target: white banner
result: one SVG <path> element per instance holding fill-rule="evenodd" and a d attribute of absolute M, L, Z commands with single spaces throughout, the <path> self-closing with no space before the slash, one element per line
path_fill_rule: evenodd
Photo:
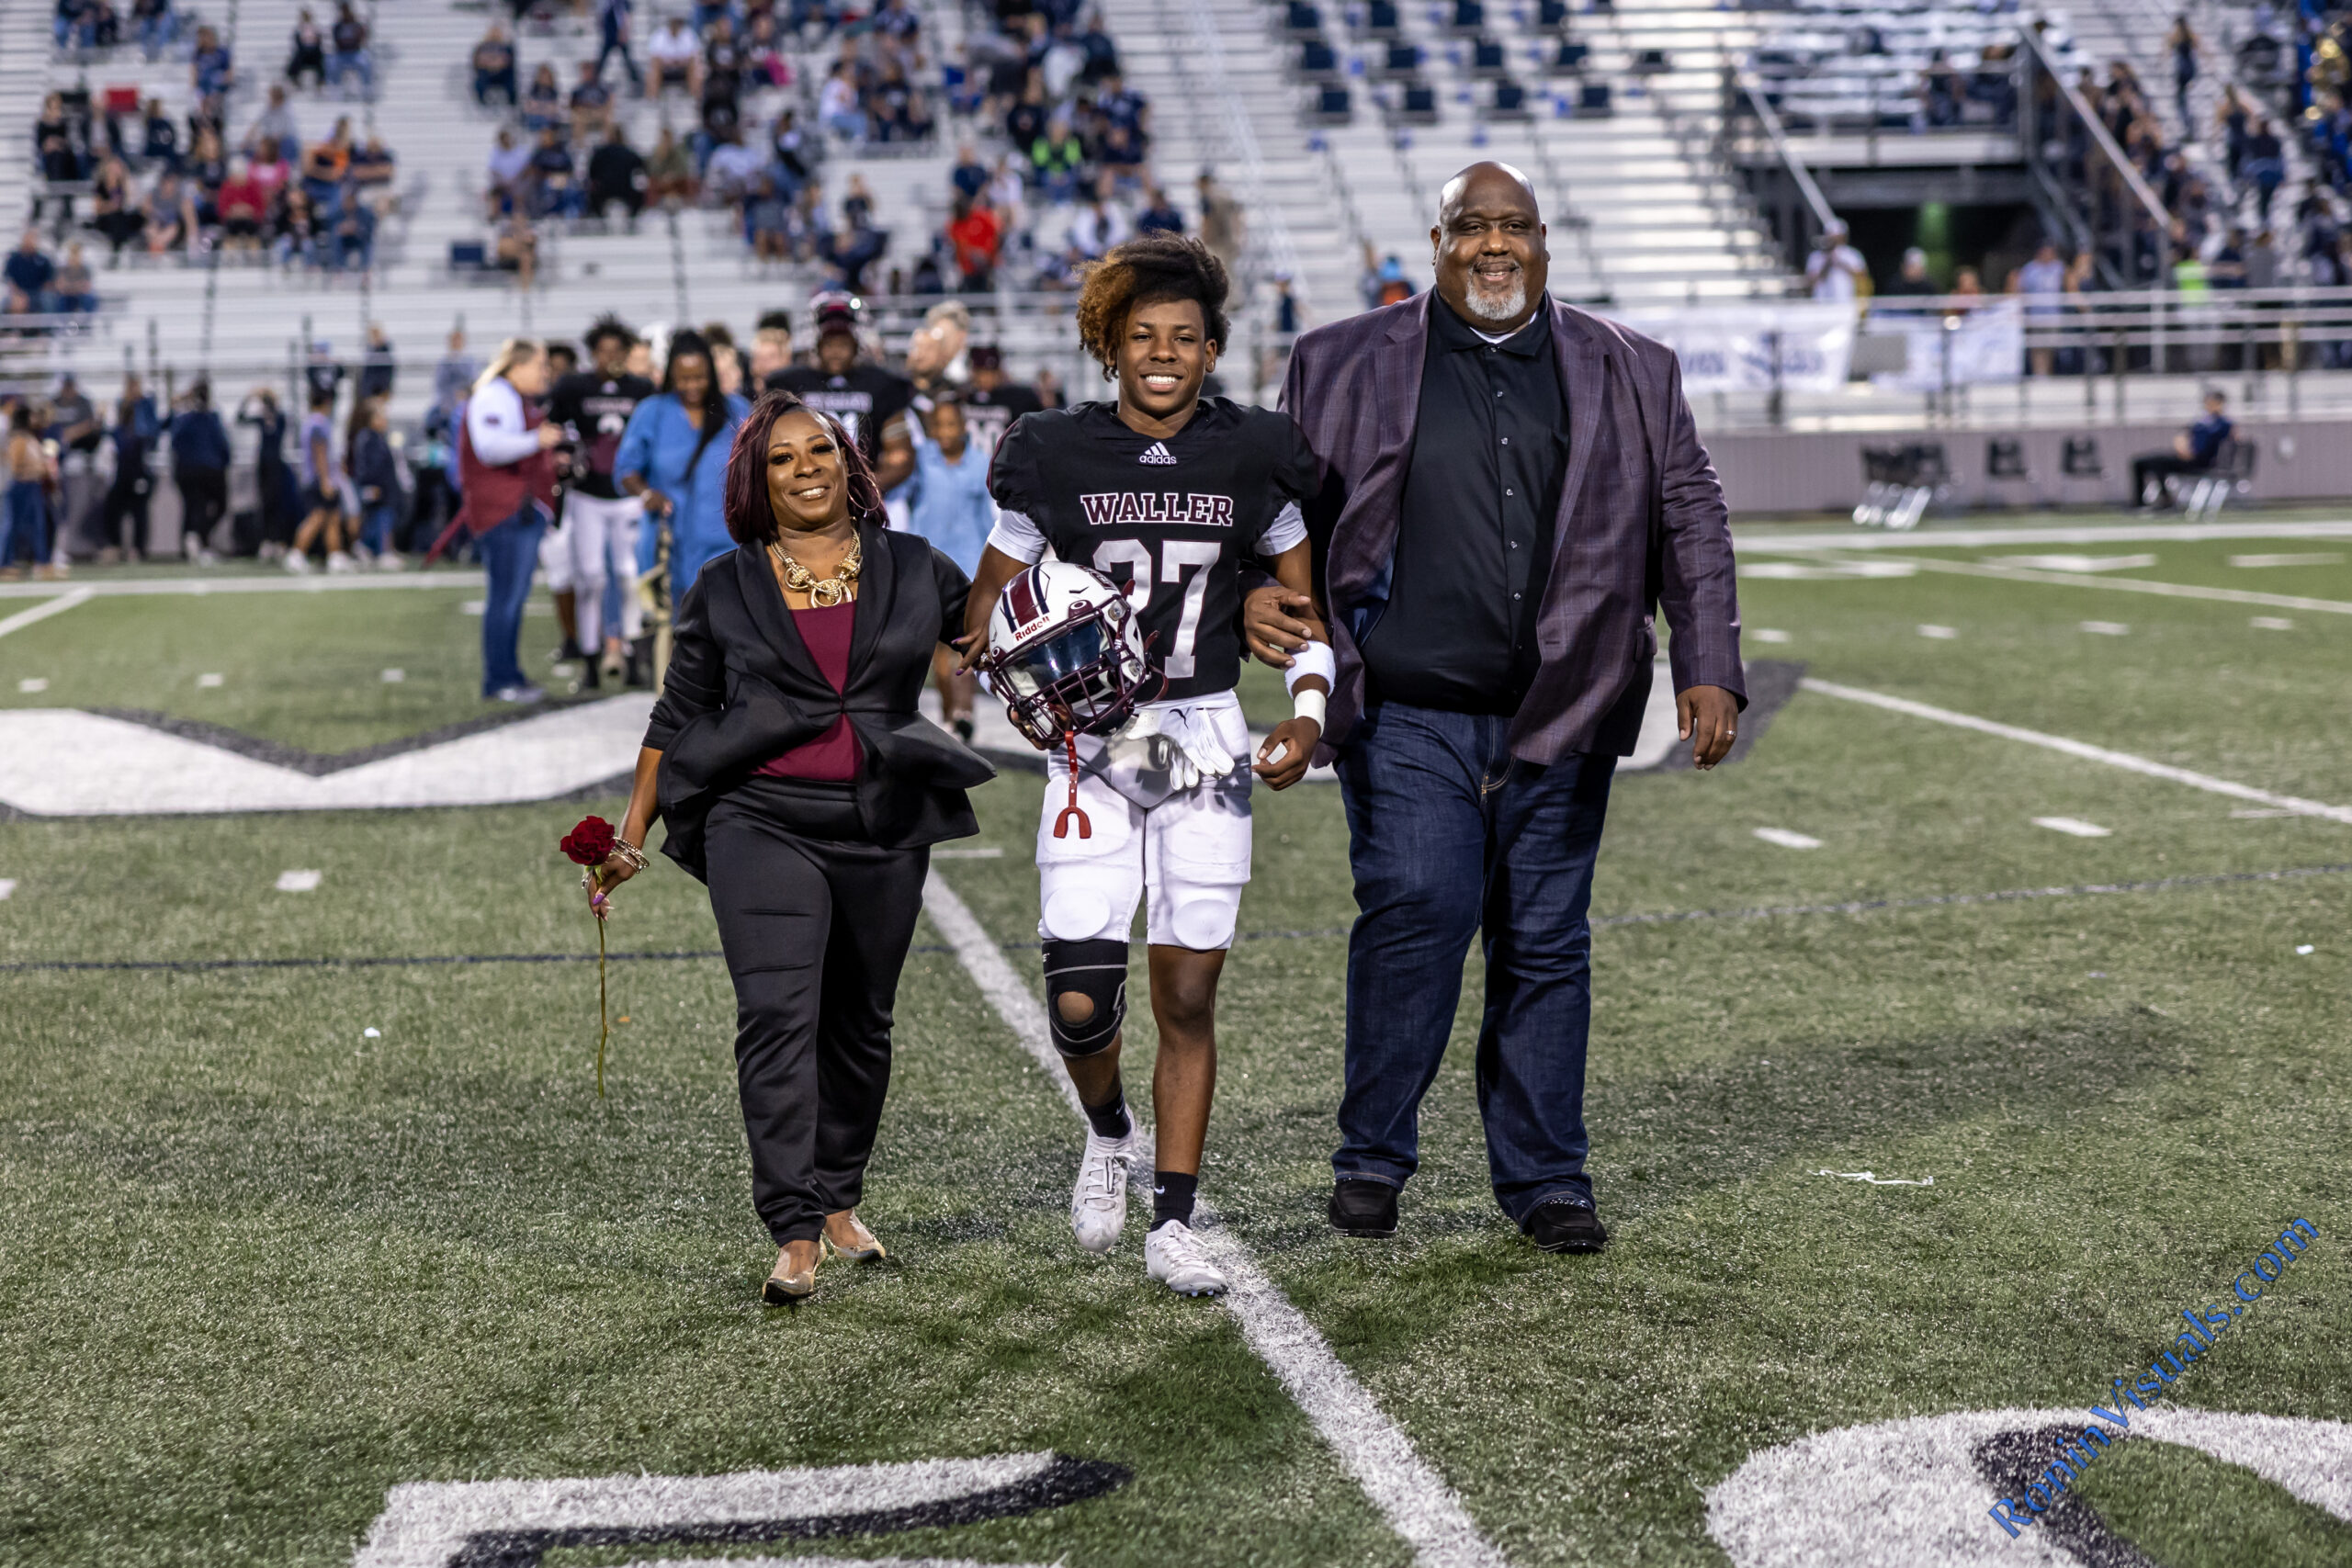
<path fill-rule="evenodd" d="M 2024 354 L 2024 314 L 2020 299 L 1996 298 L 1962 314 L 1904 313 L 1883 304 L 1873 310 L 1871 322 L 1873 334 L 1900 335 L 1906 341 L 1906 365 L 1903 371 L 1872 374 L 1873 386 L 1901 390 L 1935 391 L 1950 387 L 2018 381 L 2022 373 Z"/>
<path fill-rule="evenodd" d="M 1856 333 L 1856 308 L 1834 303 L 1761 301 L 1750 304 L 1609 312 L 1628 325 L 1665 343 L 1678 353 L 1687 392 L 1768 391 L 1777 385 L 1792 391 L 1834 391 L 1847 384 Z"/>

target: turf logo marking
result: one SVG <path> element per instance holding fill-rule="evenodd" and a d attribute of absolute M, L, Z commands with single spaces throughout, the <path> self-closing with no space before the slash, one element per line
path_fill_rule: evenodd
<path fill-rule="evenodd" d="M 1508 1568 L 1507 1559 L 1485 1539 L 1454 1492 L 1427 1463 L 1333 1352 L 1329 1344 L 1204 1202 L 1197 1204 L 1195 1223 L 1229 1280 L 1225 1301 L 1250 1347 L 1267 1365 L 1396 1534 L 1412 1547 L 1419 1568 Z M 935 872 L 925 881 L 924 908 L 981 992 L 1078 1118 L 1085 1113 L 1048 1033 L 1042 1005 L 979 921 Z"/>
<path fill-rule="evenodd" d="M 2121 1564 L 2132 1562 L 2128 1544 L 2110 1534 L 2086 1500 L 2070 1495 L 2060 1506 L 2063 1531 L 2018 1541 L 1966 1522 L 2013 1487 L 2009 1478 L 2054 1449 L 2060 1436 L 2078 1438 L 2086 1425 L 2081 1411 L 2004 1408 L 1902 1418 L 1815 1433 L 1753 1454 L 1706 1495 L 1706 1529 L 1736 1568 L 1911 1568 L 1916 1565 Z M 2252 1472 L 2307 1504 L 2352 1522 L 2352 1423 L 2171 1408 L 2135 1414 L 2126 1440 L 2174 1443 Z"/>
<path fill-rule="evenodd" d="M 637 1474 L 526 1481 L 415 1483 L 395 1486 L 353 1562 L 353 1568 L 537 1568 L 547 1551 L 560 1548 L 750 1543 L 873 1535 L 1021 1516 L 1098 1496 L 1124 1484 L 1130 1473 L 1120 1466 L 1048 1452 L 986 1458 L 752 1472 L 696 1478 Z"/>
<path fill-rule="evenodd" d="M 2315 1227 L 2300 1217 L 2290 1224 L 2232 1282 L 2241 1304 L 2182 1310 L 2180 1316 L 2190 1325 L 2148 1366 L 2148 1377 L 2113 1380 L 2114 1410 L 2094 1404 L 2088 1412 L 2122 1434 L 2132 1425 L 2127 1404 L 2144 1414 L 2150 1408 L 2143 1394 L 2158 1398 L 2202 1356 L 2212 1353 L 2214 1341 L 2264 1293 L 2258 1284 L 2249 1292 L 2246 1281 L 2274 1282 L 2319 1237 Z M 2073 1482 L 2115 1440 L 2104 1427 L 2085 1426 L 2079 1437 L 2069 1431 L 2038 1434 L 2030 1457 L 2047 1463 L 2039 1474 L 2015 1465 L 2014 1455 L 2005 1458 L 1998 1478 L 2021 1495 L 2004 1495 L 1986 1513 L 2012 1539 L 2058 1507 Z"/>

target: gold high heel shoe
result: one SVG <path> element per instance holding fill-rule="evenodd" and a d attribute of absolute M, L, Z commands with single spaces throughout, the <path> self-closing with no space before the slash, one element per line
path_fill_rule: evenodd
<path fill-rule="evenodd" d="M 817 1266 L 821 1257 L 821 1248 L 813 1248 L 800 1267 L 794 1268 L 793 1248 L 797 1244 L 786 1244 L 780 1251 L 774 1269 L 763 1286 L 763 1300 L 766 1304 L 786 1305 L 803 1301 L 814 1293 Z"/>
<path fill-rule="evenodd" d="M 857 1263 L 879 1261 L 888 1257 L 887 1250 L 873 1233 L 853 1211 L 842 1211 L 840 1215 L 829 1216 L 828 1228 L 820 1235 L 823 1250 L 827 1257 Z M 851 1233 L 849 1245 L 843 1246 L 832 1238 L 831 1220 L 846 1216 L 846 1227 Z"/>

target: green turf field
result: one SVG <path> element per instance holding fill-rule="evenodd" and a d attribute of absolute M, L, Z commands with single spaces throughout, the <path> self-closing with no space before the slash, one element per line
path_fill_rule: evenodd
<path fill-rule="evenodd" d="M 556 837 L 610 801 L 481 809 L 0 821 L 0 1564 L 345 1563 L 402 1483 L 729 1472 L 1054 1450 L 1128 1472 L 1107 1495 L 1015 1517 L 734 1551 L 1033 1563 L 1406 1564 L 1414 1557 L 1222 1305 L 1170 1297 L 1142 1278 L 1140 1214 L 1108 1261 L 1078 1253 L 1065 1217 L 1078 1133 L 1060 1100 L 928 920 L 900 997 L 897 1077 L 864 1212 L 895 1256 L 875 1270 L 828 1269 L 806 1309 L 762 1309 L 755 1292 L 775 1256 L 752 1219 L 731 1073 L 732 992 L 713 956 L 616 962 L 609 1100 L 594 1098 L 594 938 Z M 1351 901 L 1336 789 L 1257 796 L 1257 866 L 1223 994 L 1221 1090 L 1202 1191 L 1510 1564 L 1725 1563 L 1706 1497 L 1759 1450 L 1859 1424 L 1970 1411 L 2082 1409 L 2171 1344 L 2181 1307 L 2229 1301 L 2233 1275 L 2299 1216 L 2322 1237 L 2164 1403 L 2195 1410 L 2352 1423 L 2352 829 L 1995 737 L 1802 690 L 1736 766 L 1622 777 L 1595 894 L 1595 1024 L 1587 1105 L 1607 1252 L 1553 1258 L 1521 1243 L 1488 1197 L 1470 1068 L 1476 964 L 1393 1243 L 1337 1239 L 1324 1224 Z M 2336 807 L 2351 805 L 2352 616 L 2117 589 L 1924 570 L 1906 576 L 1748 576 L 1741 586 L 1749 659 Z M 476 631 L 457 582 L 402 591 L 97 599 L 0 638 L 0 704 L 151 709 L 332 752 L 472 717 Z M 2166 1568 L 2352 1562 L 2352 1526 L 2242 1465 L 2145 1442 L 2122 1446 L 2085 1483 L 2103 1527 Z M 2245 540 L 1945 548 L 1930 530 L 1871 559 L 2154 555 L 2116 576 L 2352 603 L 2352 542 Z M 1032 982 L 1037 779 L 1012 773 L 977 795 L 986 857 L 935 867 Z M 699 886 L 661 862 L 622 895 L 616 952 L 707 955 L 717 941 Z M 1790 1497 L 1826 1563 L 1883 1562 L 1888 1527 L 1834 1489 Z M 1955 1502 L 1947 1525 L 1987 1562 L 2041 1551 Z M 205 967 L 225 961 L 398 958 L 555 955 L 565 962 Z M 548 1564 L 624 1563 L 714 1547 L 554 1548 Z M 1149 1019 L 1130 1023 L 1130 1094 L 1148 1114 Z M 2340 555 L 2335 563 L 2230 565 L 2259 554 Z M 320 870 L 315 892 L 276 891 L 286 868 Z M 1261 721 L 1280 700 L 1261 672 L 1249 695 Z"/>

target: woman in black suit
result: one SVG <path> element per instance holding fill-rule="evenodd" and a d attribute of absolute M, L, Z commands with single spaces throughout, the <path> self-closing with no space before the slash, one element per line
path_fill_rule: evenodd
<path fill-rule="evenodd" d="M 677 607 L 673 658 L 640 752 L 618 846 L 592 879 L 592 905 L 645 866 L 644 835 L 657 814 L 668 827 L 662 852 L 707 885 L 738 999 L 739 1086 L 752 1159 L 754 1206 L 781 1250 L 763 1297 L 782 1303 L 809 1295 L 820 1257 L 877 1260 L 885 1249 L 855 1214 L 888 1080 L 893 997 L 916 922 L 931 844 L 978 831 L 966 793 L 994 771 L 916 709 L 936 648 L 963 624 L 968 582 L 964 571 L 917 536 L 887 530 L 879 490 L 854 439 L 790 393 L 766 392 L 741 424 L 728 465 L 725 517 L 739 547 L 708 562 Z"/>

